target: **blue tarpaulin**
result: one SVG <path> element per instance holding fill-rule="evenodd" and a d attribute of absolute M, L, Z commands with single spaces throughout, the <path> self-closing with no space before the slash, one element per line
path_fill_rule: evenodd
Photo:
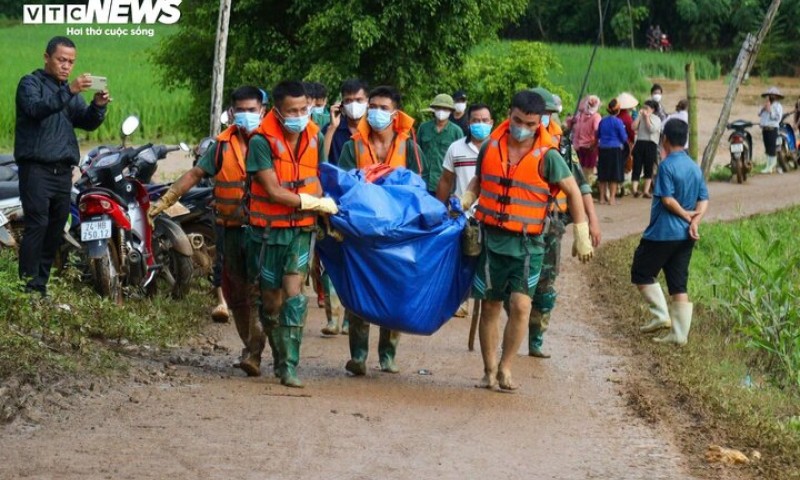
<path fill-rule="evenodd" d="M 317 243 L 317 252 L 344 306 L 374 324 L 409 333 L 431 335 L 451 318 L 468 293 L 473 277 L 475 259 L 461 255 L 461 234 L 466 222 L 464 215 L 452 219 L 443 203 L 427 193 L 425 182 L 416 174 L 403 168 L 397 169 L 373 183 L 366 182 L 362 171 L 347 172 L 329 164 L 320 166 L 323 190 L 339 204 L 339 213 L 330 217 L 331 226 L 344 235 L 344 242 L 328 237 Z"/>

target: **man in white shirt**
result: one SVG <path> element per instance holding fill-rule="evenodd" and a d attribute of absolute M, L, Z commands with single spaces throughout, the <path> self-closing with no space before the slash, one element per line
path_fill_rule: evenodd
<path fill-rule="evenodd" d="M 446 204 L 450 195 L 454 194 L 460 199 L 467 187 L 471 179 L 475 176 L 476 162 L 481 145 L 491 132 L 493 124 L 493 118 L 489 107 L 485 104 L 478 103 L 472 105 L 468 108 L 467 117 L 469 124 L 469 132 L 467 136 L 452 143 L 449 147 L 443 159 L 443 171 L 437 186 L 436 193 L 437 198 Z"/>

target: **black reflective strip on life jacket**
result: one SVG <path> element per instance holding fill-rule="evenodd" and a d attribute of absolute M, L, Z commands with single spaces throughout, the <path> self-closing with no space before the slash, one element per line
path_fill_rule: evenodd
<path fill-rule="evenodd" d="M 545 208 L 549 204 L 546 202 L 540 202 L 516 198 L 513 198 L 507 195 L 498 195 L 492 192 L 490 192 L 482 188 L 480 194 L 480 196 L 492 199 L 502 204 L 507 205 L 513 204 L 514 205 L 519 205 L 537 208 Z"/>
<path fill-rule="evenodd" d="M 510 222 L 516 222 L 525 225 L 540 225 L 544 223 L 544 219 L 538 219 L 502 213 L 483 206 L 479 204 L 476 208 L 476 211 L 480 212 L 487 216 L 491 217 L 501 223 Z"/>
<path fill-rule="evenodd" d="M 540 194 L 550 195 L 550 189 L 535 186 L 506 177 L 500 177 L 488 174 L 482 174 L 482 179 L 494 183 L 496 183 L 504 187 L 515 187 L 535 193 Z"/>
<path fill-rule="evenodd" d="M 276 221 L 283 220 L 290 221 L 296 221 L 316 216 L 316 213 L 312 211 L 305 212 L 301 211 L 296 212 L 298 213 L 288 214 L 266 214 L 258 212 L 251 212 L 250 214 L 252 217 L 264 219 L 269 223 Z"/>
<path fill-rule="evenodd" d="M 215 180 L 214 187 L 225 188 L 239 188 L 244 189 L 245 185 L 246 185 L 245 181 L 233 182 Z"/>
<path fill-rule="evenodd" d="M 318 177 L 314 176 L 309 177 L 295 181 L 291 181 L 283 182 L 281 186 L 288 189 L 298 189 L 304 186 L 319 182 Z"/>

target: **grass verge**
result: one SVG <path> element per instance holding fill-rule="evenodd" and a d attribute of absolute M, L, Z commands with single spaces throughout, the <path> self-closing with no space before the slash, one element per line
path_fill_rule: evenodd
<path fill-rule="evenodd" d="M 737 468 L 740 475 L 751 478 L 791 479 L 800 477 L 800 398 L 797 387 L 782 387 L 764 361 L 764 352 L 752 345 L 746 331 L 729 312 L 731 302 L 722 290 L 731 283 L 727 277 L 733 273 L 734 252 L 738 244 L 756 255 L 760 249 L 767 254 L 759 229 L 768 228 L 786 238 L 795 238 L 800 224 L 800 207 L 772 214 L 753 217 L 735 222 L 706 225 L 701 233 L 703 237 L 695 250 L 691 267 L 689 292 L 695 302 L 695 311 L 689 343 L 686 347 L 678 349 L 655 344 L 637 330 L 649 314 L 629 280 L 630 261 L 640 237 L 635 236 L 606 245 L 593 267 L 597 304 L 606 305 L 604 313 L 612 335 L 631 351 L 631 382 L 628 386 L 629 403 L 638 414 L 651 422 L 664 422 L 674 430 L 679 444 L 690 458 L 694 473 L 709 478 L 720 478 L 719 467 L 706 464 L 701 458 L 710 444 L 739 449 L 749 456 L 755 449 L 761 453 L 762 460 Z M 795 255 L 791 244 L 770 251 L 772 259 L 763 260 L 765 268 L 783 263 L 787 255 Z M 628 292 L 622 299 L 619 292 Z"/>

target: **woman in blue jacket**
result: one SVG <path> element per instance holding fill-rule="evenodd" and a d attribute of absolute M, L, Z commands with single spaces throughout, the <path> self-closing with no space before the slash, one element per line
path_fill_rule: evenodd
<path fill-rule="evenodd" d="M 616 195 L 618 184 L 622 183 L 624 179 L 623 150 L 628 140 L 623 122 L 616 116 L 621 112 L 617 99 L 612 99 L 607 106 L 608 115 L 599 122 L 597 134 L 599 150 L 597 170 L 599 186 L 599 200 L 601 204 L 616 205 Z"/>

